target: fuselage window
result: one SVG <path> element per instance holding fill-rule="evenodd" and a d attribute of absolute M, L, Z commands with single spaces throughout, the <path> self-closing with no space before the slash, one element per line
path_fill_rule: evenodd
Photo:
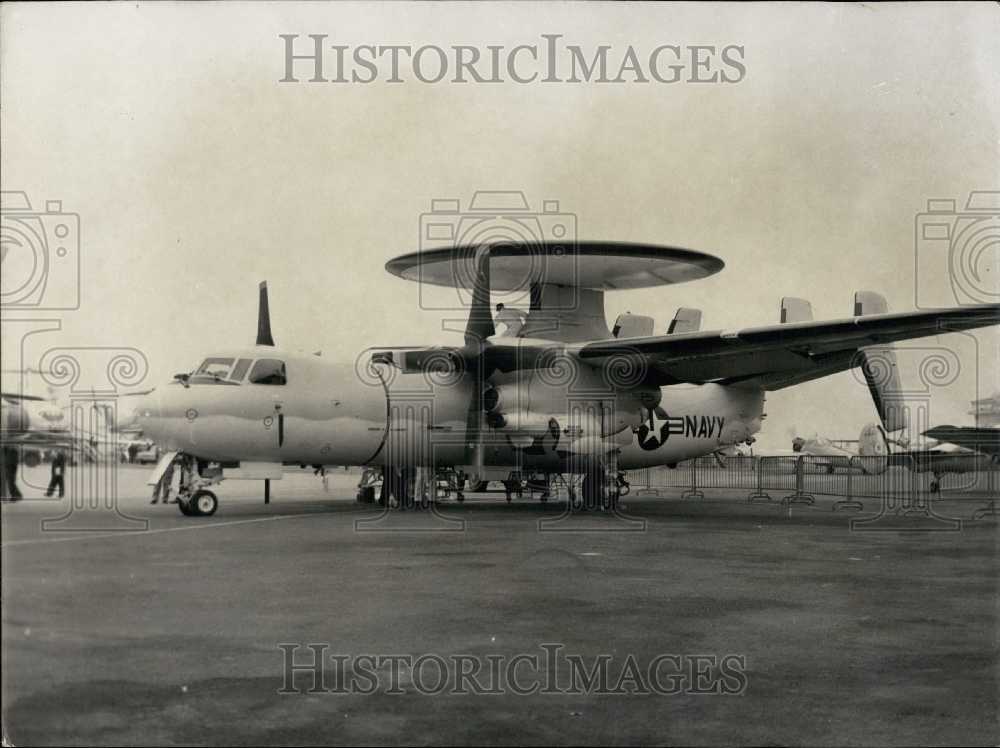
<path fill-rule="evenodd" d="M 240 358 L 229 377 L 230 380 L 235 381 L 241 381 L 249 368 L 252 359 L 246 359 Z"/>
<path fill-rule="evenodd" d="M 277 385 L 286 385 L 286 371 L 284 362 L 273 359 L 260 359 L 254 365 L 250 374 L 249 381 L 254 384 Z"/>

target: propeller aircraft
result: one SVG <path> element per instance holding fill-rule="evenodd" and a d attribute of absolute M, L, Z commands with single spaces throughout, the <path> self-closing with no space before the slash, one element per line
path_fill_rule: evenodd
<path fill-rule="evenodd" d="M 179 467 L 178 507 L 186 515 L 209 515 L 219 506 L 211 485 L 230 478 L 266 480 L 281 479 L 282 465 L 352 465 L 381 469 L 387 491 L 404 506 L 412 505 L 416 471 L 454 469 L 476 482 L 521 472 L 562 476 L 588 507 L 614 508 L 625 470 L 673 464 L 750 440 L 763 425 L 766 393 L 857 367 L 862 368 L 886 432 L 903 428 L 893 397 L 899 389 L 892 342 L 1000 324 L 1000 304 L 889 314 L 884 298 L 871 292 L 856 293 L 853 316 L 827 321 L 812 321 L 807 301 L 785 299 L 779 325 L 702 331 L 700 311 L 681 309 L 665 335 L 654 335 L 649 319 L 630 314 L 610 331 L 605 318 L 604 293 L 693 281 L 721 271 L 725 263 L 712 255 L 680 248 L 616 242 L 512 242 L 452 247 L 405 254 L 387 262 L 387 271 L 404 279 L 455 289 L 468 309 L 462 345 L 369 349 L 356 364 L 278 350 L 271 334 L 266 284 L 261 283 L 256 346 L 212 353 L 193 371 L 143 397 L 135 413 L 144 433 L 167 450 L 148 482 L 156 486 Z M 523 293 L 530 309 L 516 335 L 498 335 L 491 312 L 491 293 Z"/>

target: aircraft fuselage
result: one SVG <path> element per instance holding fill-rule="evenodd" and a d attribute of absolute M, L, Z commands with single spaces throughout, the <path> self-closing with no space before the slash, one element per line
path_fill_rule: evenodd
<path fill-rule="evenodd" d="M 467 426 L 474 385 L 469 376 L 404 372 L 388 365 L 369 368 L 334 363 L 315 356 L 289 356 L 268 347 L 217 357 L 221 360 L 282 360 L 287 375 L 284 384 L 251 383 L 252 367 L 245 365 L 241 381 L 193 377 L 187 386 L 179 381 L 158 388 L 139 405 L 135 414 L 144 431 L 168 451 L 180 451 L 205 460 L 227 462 L 249 461 L 334 465 L 408 464 L 415 466 L 462 466 L 468 461 Z M 483 464 L 533 470 L 566 471 L 570 462 L 613 443 L 619 451 L 619 467 L 627 469 L 675 463 L 746 440 L 760 429 L 764 398 L 763 390 L 714 384 L 653 387 L 654 408 L 646 391 L 644 401 L 603 384 L 595 370 L 584 368 L 561 378 L 550 371 L 530 370 L 492 377 L 485 387 L 499 394 L 505 427 L 484 427 Z"/>

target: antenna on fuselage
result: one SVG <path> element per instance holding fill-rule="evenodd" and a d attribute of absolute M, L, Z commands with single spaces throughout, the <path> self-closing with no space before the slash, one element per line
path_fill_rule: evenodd
<path fill-rule="evenodd" d="M 267 284 L 265 280 L 259 284 L 259 292 L 258 329 L 257 334 L 256 345 L 275 346 L 271 332 L 268 299 Z"/>

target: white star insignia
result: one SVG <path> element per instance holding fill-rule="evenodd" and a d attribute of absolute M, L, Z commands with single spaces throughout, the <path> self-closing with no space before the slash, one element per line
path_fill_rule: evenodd
<path fill-rule="evenodd" d="M 649 418 L 647 435 L 643 442 L 645 445 L 651 442 L 660 443 L 662 428 L 667 422 L 667 418 L 660 418 L 654 409 L 651 409 Z"/>

